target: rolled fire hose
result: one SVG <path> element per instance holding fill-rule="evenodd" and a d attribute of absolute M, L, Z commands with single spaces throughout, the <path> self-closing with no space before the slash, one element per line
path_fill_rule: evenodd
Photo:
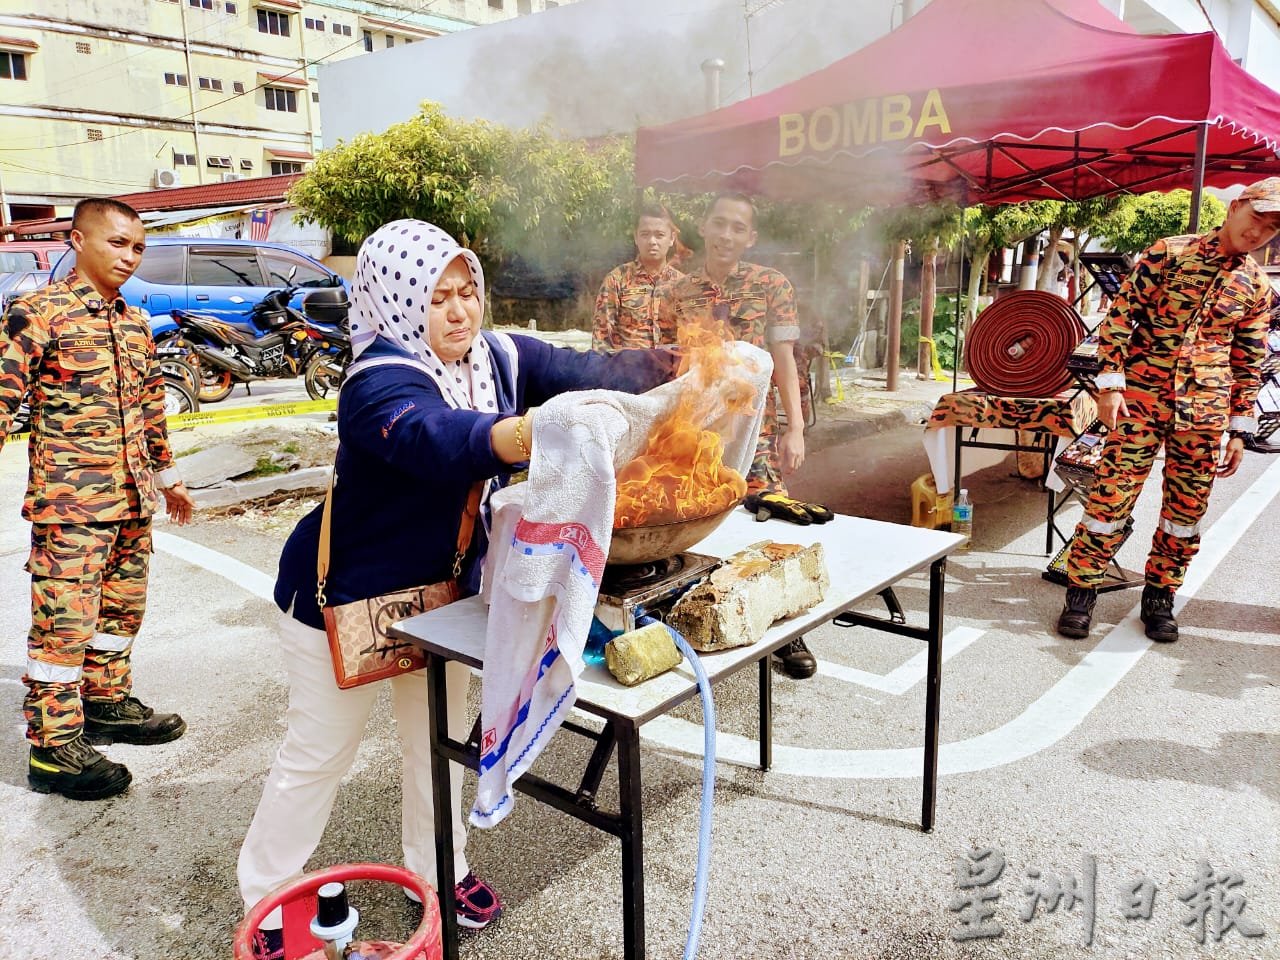
<path fill-rule="evenodd" d="M 637 627 L 659 624 L 667 631 L 677 648 L 690 663 L 696 679 L 703 712 L 704 752 L 698 848 L 693 900 L 689 929 L 683 956 L 684 960 L 694 960 L 697 954 L 706 901 L 711 845 L 712 809 L 715 775 L 716 747 L 716 724 L 714 703 L 711 692 L 711 685 L 698 656 L 684 638 L 675 630 L 651 617 L 642 617 L 637 620 Z"/>
<path fill-rule="evenodd" d="M 1019 291 L 1001 297 L 983 311 L 973 325 L 966 348 L 966 365 L 973 380 L 985 393 L 1007 397 L 1052 397 L 1069 388 L 1073 378 L 1065 365 L 1072 351 L 1088 334 L 1078 312 L 1056 294 L 1040 291 Z"/>

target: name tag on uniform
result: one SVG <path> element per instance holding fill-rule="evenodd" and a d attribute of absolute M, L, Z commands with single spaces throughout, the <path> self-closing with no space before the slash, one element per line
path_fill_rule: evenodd
<path fill-rule="evenodd" d="M 1251 304 L 1252 298 L 1245 293 L 1247 292 L 1228 285 L 1221 290 L 1221 295 L 1242 304 L 1247 305 Z"/>
<path fill-rule="evenodd" d="M 1209 278 L 1180 272 L 1176 272 L 1173 277 L 1173 283 L 1185 284 L 1200 288 L 1208 287 L 1210 281 Z"/>
<path fill-rule="evenodd" d="M 110 346 L 110 338 L 105 335 L 83 335 L 79 336 L 64 336 L 58 339 L 58 349 L 63 350 L 92 349 L 102 349 Z"/>

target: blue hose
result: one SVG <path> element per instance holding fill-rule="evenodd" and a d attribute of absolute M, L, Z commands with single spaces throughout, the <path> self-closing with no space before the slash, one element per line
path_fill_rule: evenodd
<path fill-rule="evenodd" d="M 716 742 L 716 724 L 714 703 L 711 692 L 711 685 L 698 656 L 683 637 L 668 625 L 662 624 L 671 636 L 676 646 L 691 665 L 697 682 L 703 713 L 704 741 L 704 754 L 697 863 L 689 931 L 683 956 L 685 960 L 694 960 L 697 954 L 706 900 L 711 848 L 712 808 L 715 777 Z M 642 617 L 637 622 L 637 626 L 657 622 L 654 618 Z"/>

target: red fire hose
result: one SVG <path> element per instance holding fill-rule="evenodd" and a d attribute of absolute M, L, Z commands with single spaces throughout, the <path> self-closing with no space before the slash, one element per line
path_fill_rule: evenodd
<path fill-rule="evenodd" d="M 1088 334 L 1079 314 L 1058 295 L 1042 291 L 1020 291 L 1001 297 L 979 315 L 972 328 L 966 349 L 966 363 L 970 376 L 983 391 L 997 396 L 1016 397 L 1051 397 L 1067 389 L 1073 380 L 1065 364 L 1072 351 Z"/>

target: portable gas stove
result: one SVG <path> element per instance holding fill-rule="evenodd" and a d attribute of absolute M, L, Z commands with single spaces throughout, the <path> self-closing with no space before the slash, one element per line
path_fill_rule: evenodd
<path fill-rule="evenodd" d="M 673 603 L 691 587 L 720 565 L 721 561 L 707 555 L 685 552 L 654 562 L 629 565 L 607 565 L 603 573 L 595 616 L 610 631 L 628 632 L 636 628 L 636 620 L 645 615 L 663 619 Z"/>

